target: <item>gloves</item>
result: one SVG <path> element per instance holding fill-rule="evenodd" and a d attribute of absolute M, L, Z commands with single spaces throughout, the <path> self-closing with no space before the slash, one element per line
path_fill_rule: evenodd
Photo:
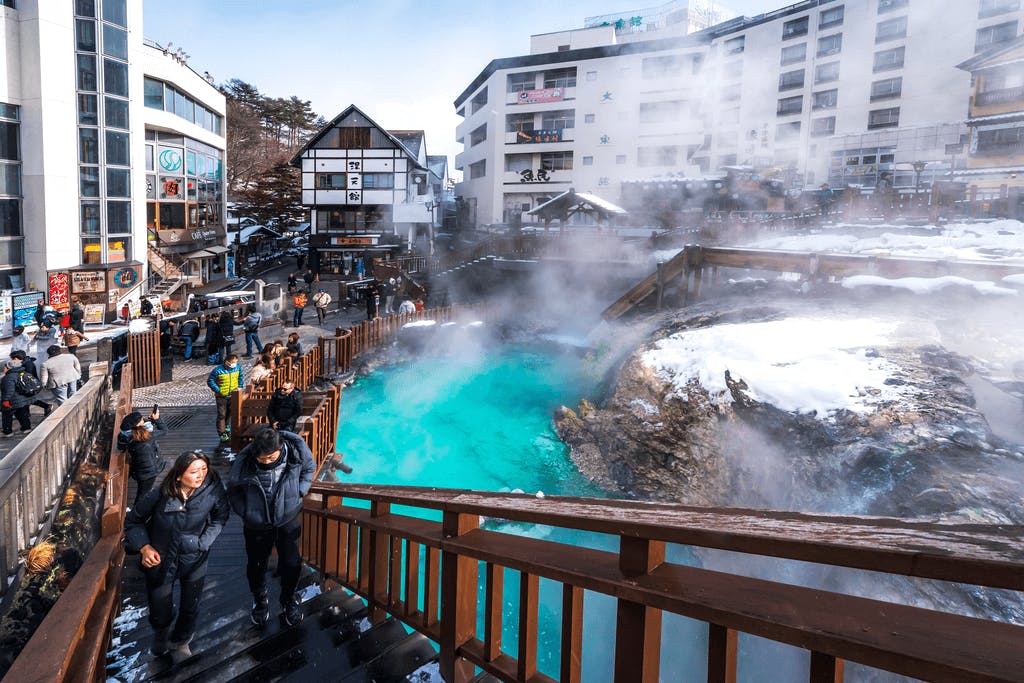
<path fill-rule="evenodd" d="M 9 400 L 5 400 L 1 403 L 3 407 L 8 409 L 12 408 Z"/>

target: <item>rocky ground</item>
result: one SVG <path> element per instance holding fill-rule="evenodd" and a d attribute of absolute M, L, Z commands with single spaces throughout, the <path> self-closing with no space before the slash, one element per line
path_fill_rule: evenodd
<path fill-rule="evenodd" d="M 1019 486 L 1024 479 L 1024 454 L 1019 436 L 1022 350 L 1017 298 L 993 300 L 972 292 L 946 293 L 940 298 L 909 294 L 881 297 L 869 290 L 845 291 L 837 285 L 821 284 L 810 291 L 782 281 L 752 287 L 749 282 L 726 285 L 706 302 L 671 313 L 653 315 L 642 321 L 656 329 L 640 345 L 627 350 L 602 403 L 560 409 L 555 426 L 581 469 L 597 483 L 624 495 L 675 502 L 885 515 L 955 521 L 1024 522 Z M 858 389 L 867 395 L 868 410 L 839 409 L 822 414 L 785 410 L 760 399 L 742 374 L 726 370 L 726 393 L 709 392 L 696 377 L 682 383 L 645 363 L 644 354 L 669 335 L 729 323 L 779 320 L 805 315 L 861 318 L 897 327 L 893 343 L 860 350 L 862 355 L 877 358 L 889 369 L 884 381 Z M 993 391 L 986 401 L 1008 415 L 1011 426 L 994 431 L 987 405 L 979 406 L 974 389 L 980 382 Z M 604 331 L 605 340 L 616 338 L 616 330 Z M 834 380 L 821 375 L 822 386 Z"/>

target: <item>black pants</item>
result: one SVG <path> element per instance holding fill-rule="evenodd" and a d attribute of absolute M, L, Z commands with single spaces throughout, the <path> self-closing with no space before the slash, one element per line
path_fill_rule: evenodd
<path fill-rule="evenodd" d="M 246 571 L 251 592 L 256 596 L 266 594 L 266 576 L 268 561 L 272 549 L 276 548 L 278 556 L 278 572 L 281 582 L 280 604 L 285 607 L 292 598 L 297 585 L 301 567 L 301 557 L 299 547 L 301 532 L 300 519 L 297 515 L 295 519 L 283 526 L 268 530 L 255 530 L 246 528 L 243 530 L 248 561 Z"/>
<path fill-rule="evenodd" d="M 137 491 L 134 499 L 133 506 L 137 507 L 140 500 L 148 491 L 152 489 L 157 477 L 150 478 L 137 480 Z"/>
<path fill-rule="evenodd" d="M 227 428 L 230 423 L 230 396 L 224 396 L 219 393 L 215 395 L 215 399 L 217 414 L 216 426 L 219 436 L 224 437 L 227 433 Z"/>
<path fill-rule="evenodd" d="M 31 430 L 31 423 L 28 405 L 23 407 L 10 409 L 8 408 L 2 408 L 2 413 L 0 413 L 0 417 L 2 417 L 2 430 L 4 434 L 11 434 L 13 431 L 13 422 L 15 417 L 18 420 L 20 427 L 23 432 Z"/>
<path fill-rule="evenodd" d="M 187 568 L 186 572 L 178 571 L 173 574 L 157 571 L 159 567 L 146 571 L 146 584 L 149 607 L 149 622 L 155 631 L 168 627 L 174 621 L 174 628 L 170 636 L 171 643 L 183 643 L 188 641 L 194 633 L 198 614 L 199 601 L 203 590 L 207 564 L 205 555 L 201 561 Z M 180 595 L 178 612 L 176 622 L 173 601 L 174 586 L 175 582 L 180 582 Z"/>

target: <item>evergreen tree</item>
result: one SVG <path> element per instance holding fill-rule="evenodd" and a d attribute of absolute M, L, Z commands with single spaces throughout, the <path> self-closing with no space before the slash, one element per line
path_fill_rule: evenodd
<path fill-rule="evenodd" d="M 237 205 L 237 212 L 257 220 L 261 224 L 274 226 L 281 229 L 290 229 L 303 220 L 306 215 L 301 205 L 299 170 L 285 163 L 277 163 L 259 175 L 254 181 L 238 192 Z"/>

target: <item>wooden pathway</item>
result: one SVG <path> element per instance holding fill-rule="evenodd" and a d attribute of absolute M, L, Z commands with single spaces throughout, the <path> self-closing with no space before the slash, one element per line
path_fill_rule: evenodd
<path fill-rule="evenodd" d="M 321 593 L 317 573 L 305 566 L 298 587 L 303 592 L 305 620 L 293 627 L 286 627 L 277 615 L 279 583 L 273 578 L 275 558 L 271 557 L 269 585 L 271 620 L 262 630 L 254 626 L 248 617 L 252 599 L 245 576 L 246 561 L 241 521 L 233 514 L 211 551 L 192 658 L 174 666 L 169 656 L 155 657 L 149 653 L 153 633 L 147 619 L 144 579 L 136 556 L 127 556 L 121 578 L 121 616 L 117 619 L 111 648 L 107 655 L 107 680 L 127 683 L 148 680 L 175 681 L 272 681 L 276 680 L 327 681 L 405 681 L 410 673 L 430 666 L 437 653 L 429 640 L 417 633 L 411 634 L 394 618 L 371 627 L 363 600 L 340 588 Z M 169 432 L 160 439 L 161 452 L 169 463 L 184 450 L 202 449 L 210 454 L 217 442 L 213 406 L 161 409 Z M 210 455 L 214 470 L 226 481 L 229 474 L 233 456 Z M 134 500 L 135 482 L 130 483 L 128 501 Z M 135 406 L 145 414 L 152 406 Z"/>

